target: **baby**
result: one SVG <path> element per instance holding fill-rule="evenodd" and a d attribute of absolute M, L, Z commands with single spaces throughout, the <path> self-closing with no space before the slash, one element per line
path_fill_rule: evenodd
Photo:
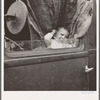
<path fill-rule="evenodd" d="M 54 49 L 61 48 L 68 48 L 72 47 L 72 45 L 68 43 L 67 42 L 68 36 L 69 38 L 69 32 L 63 27 L 59 27 L 61 28 L 58 28 L 57 32 L 56 30 L 52 30 L 52 32 L 48 33 L 44 36 L 44 39 L 49 49 L 50 48 Z"/>

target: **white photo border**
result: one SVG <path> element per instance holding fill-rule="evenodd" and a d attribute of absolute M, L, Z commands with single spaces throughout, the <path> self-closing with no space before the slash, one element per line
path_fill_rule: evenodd
<path fill-rule="evenodd" d="M 4 0 L 1 0 L 1 100 L 68 100 L 66 99 L 71 100 L 76 100 L 74 99 L 80 100 L 99 100 L 99 0 L 96 0 L 97 7 L 96 12 L 97 20 L 96 24 L 97 22 L 97 36 L 96 34 L 97 40 L 96 38 L 97 46 L 97 53 L 96 51 L 97 58 L 96 62 L 97 66 L 97 74 L 96 72 L 97 78 L 97 83 L 96 81 L 97 85 L 96 84 L 97 88 L 97 91 L 4 91 L 4 39 L 3 41 L 4 37 L 4 14 L 3 16 L 4 12 Z"/>

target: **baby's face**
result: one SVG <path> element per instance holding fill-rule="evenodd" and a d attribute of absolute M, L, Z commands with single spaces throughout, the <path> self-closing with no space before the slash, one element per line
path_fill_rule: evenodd
<path fill-rule="evenodd" d="M 69 34 L 67 30 L 66 32 L 66 30 L 62 28 L 57 32 L 56 37 L 56 38 L 58 41 L 63 43 L 67 38 Z"/>

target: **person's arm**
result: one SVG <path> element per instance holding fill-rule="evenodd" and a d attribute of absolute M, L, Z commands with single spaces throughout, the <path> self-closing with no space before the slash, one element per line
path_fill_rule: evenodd
<path fill-rule="evenodd" d="M 78 39 L 84 36 L 88 30 L 89 26 L 90 26 L 91 20 L 93 18 L 90 17 L 86 19 L 87 20 L 83 22 L 81 26 L 81 28 L 80 26 L 77 32 L 78 33 L 73 36 L 75 37 L 73 38 Z"/>
<path fill-rule="evenodd" d="M 89 27 L 91 23 L 93 14 L 93 0 L 85 0 L 83 4 L 84 4 L 82 9 L 81 9 L 79 13 L 80 13 L 80 14 L 77 20 L 78 20 L 77 26 L 77 30 L 75 35 L 74 36 L 75 39 L 78 39 L 84 36 L 88 30 Z M 81 5 L 83 1 L 78 0 L 78 6 L 80 7 L 83 5 Z"/>
<path fill-rule="evenodd" d="M 52 37 L 53 37 L 56 31 L 57 30 L 52 30 L 53 31 L 48 33 L 44 36 L 44 40 L 48 46 L 49 45 L 50 45 Z"/>

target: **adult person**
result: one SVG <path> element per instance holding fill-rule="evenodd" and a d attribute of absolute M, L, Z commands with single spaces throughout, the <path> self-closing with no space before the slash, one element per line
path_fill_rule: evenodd
<path fill-rule="evenodd" d="M 46 35 L 49 31 L 50 33 L 53 29 L 57 29 L 59 27 L 66 27 L 67 30 L 71 30 L 70 29 L 72 23 L 71 22 L 76 11 L 76 8 L 77 0 L 22 0 L 27 6 L 29 13 L 28 20 L 31 32 L 33 39 L 33 40 L 36 39 L 36 38 L 39 39 L 43 39 L 44 35 Z M 35 33 L 35 39 L 34 37 L 34 32 Z"/>

